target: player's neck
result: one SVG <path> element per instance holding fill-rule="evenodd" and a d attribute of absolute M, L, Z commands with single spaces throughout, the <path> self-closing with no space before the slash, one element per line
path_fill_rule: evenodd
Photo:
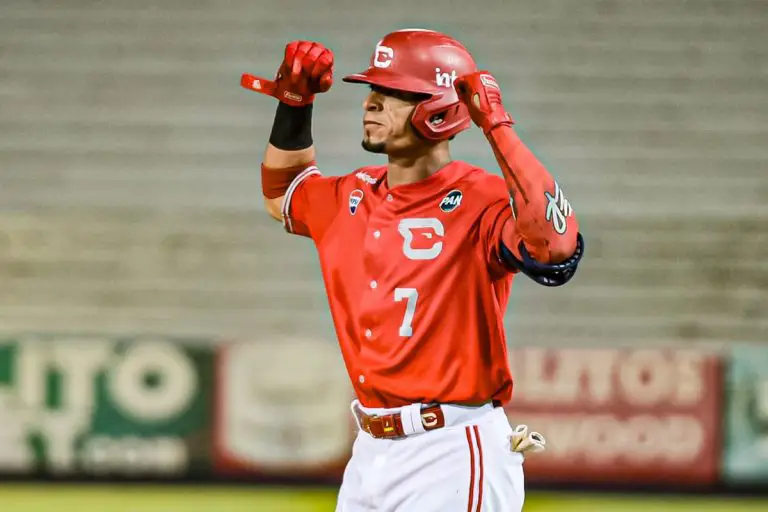
<path fill-rule="evenodd" d="M 387 183 L 390 188 L 420 181 L 427 178 L 451 162 L 450 152 L 445 148 L 432 148 L 432 150 L 421 154 L 404 156 L 398 155 L 389 155 L 387 174 Z"/>

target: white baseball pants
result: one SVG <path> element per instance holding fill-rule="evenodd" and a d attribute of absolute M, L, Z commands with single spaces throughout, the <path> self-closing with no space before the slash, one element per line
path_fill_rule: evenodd
<path fill-rule="evenodd" d="M 346 467 L 337 502 L 336 512 L 517 512 L 522 510 L 524 499 L 523 454 L 511 451 L 509 437 L 513 431 L 502 408 L 494 408 L 489 404 L 481 407 L 443 406 L 446 423 L 444 428 L 410 435 L 399 439 L 377 439 L 360 430 L 354 443 L 352 456 Z M 414 407 L 398 409 L 368 409 L 352 403 L 368 414 L 413 413 Z"/>

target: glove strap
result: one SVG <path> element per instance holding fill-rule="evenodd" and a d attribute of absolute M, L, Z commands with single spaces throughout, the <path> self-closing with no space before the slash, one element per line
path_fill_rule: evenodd
<path fill-rule="evenodd" d="M 280 83 L 280 77 L 279 72 L 274 81 L 265 78 L 250 74 L 244 73 L 241 77 L 241 86 L 246 89 L 270 96 L 276 98 L 282 103 L 295 107 L 305 106 L 313 103 L 315 96 L 314 94 L 303 96 L 299 94 L 285 89 Z"/>

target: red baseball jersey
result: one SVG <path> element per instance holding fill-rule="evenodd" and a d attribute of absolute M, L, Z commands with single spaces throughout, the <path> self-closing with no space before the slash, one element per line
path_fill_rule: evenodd
<path fill-rule="evenodd" d="M 423 181 L 391 188 L 387 184 L 385 166 L 365 167 L 346 176 L 324 177 L 314 165 L 298 175 L 286 192 L 282 211 L 287 231 L 312 238 L 317 248 L 331 311 L 342 354 L 358 398 L 366 407 L 394 407 L 415 403 L 481 403 L 493 400 L 505 403 L 511 398 L 512 386 L 503 321 L 513 277 L 502 265 L 498 251 L 503 224 L 512 217 L 509 195 L 503 178 L 456 160 Z"/>

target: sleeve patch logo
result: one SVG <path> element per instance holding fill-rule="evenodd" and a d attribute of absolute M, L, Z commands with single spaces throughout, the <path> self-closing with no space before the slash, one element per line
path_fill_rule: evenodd
<path fill-rule="evenodd" d="M 368 184 L 373 185 L 377 183 L 377 179 L 376 179 L 368 174 L 368 173 L 360 171 L 361 172 L 357 172 L 355 176 L 359 179 Z"/>
<path fill-rule="evenodd" d="M 459 190 L 451 190 L 441 201 L 439 206 L 442 211 L 447 213 L 452 211 L 459 207 L 461 203 L 463 196 L 462 192 Z"/>
<path fill-rule="evenodd" d="M 572 216 L 572 209 L 570 204 L 564 195 L 557 182 L 554 182 L 554 195 L 546 191 L 545 195 L 548 201 L 546 212 L 546 220 L 552 223 L 554 230 L 561 235 L 565 233 L 567 229 L 567 217 Z"/>
<path fill-rule="evenodd" d="M 361 202 L 363 198 L 363 191 L 359 189 L 355 189 L 350 193 L 349 200 L 349 210 L 351 215 L 355 215 Z"/>

